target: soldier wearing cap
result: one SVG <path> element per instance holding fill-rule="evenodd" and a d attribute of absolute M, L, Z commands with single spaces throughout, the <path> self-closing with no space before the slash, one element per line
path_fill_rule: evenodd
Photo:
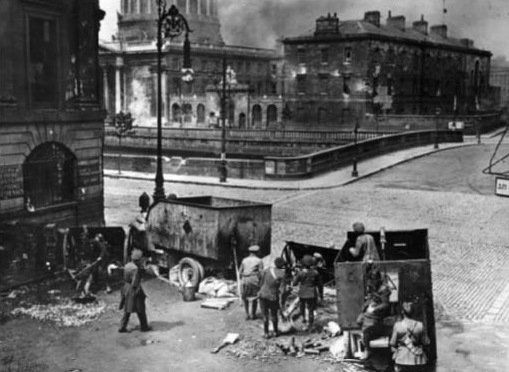
<path fill-rule="evenodd" d="M 248 248 L 249 256 L 243 259 L 239 269 L 239 273 L 241 280 L 241 296 L 243 300 L 246 314 L 246 320 L 254 319 L 256 318 L 257 304 L 257 298 L 260 286 L 261 273 L 263 269 L 263 262 L 257 255 L 260 249 L 259 245 L 253 245 Z M 251 315 L 249 309 L 249 304 L 251 301 Z"/>
<path fill-rule="evenodd" d="M 127 326 L 131 312 L 137 313 L 140 324 L 140 329 L 143 333 L 152 329 L 148 326 L 145 305 L 146 296 L 141 285 L 141 278 L 143 270 L 142 263 L 143 254 L 139 249 L 133 249 L 131 256 L 131 261 L 124 268 L 124 286 L 121 292 L 121 302 L 119 308 L 125 310 L 120 323 L 119 333 L 127 332 Z"/>
<path fill-rule="evenodd" d="M 304 324 L 306 321 L 305 313 L 306 307 L 308 312 L 309 328 L 312 329 L 314 322 L 314 314 L 317 304 L 317 296 L 318 288 L 323 285 L 320 276 L 317 270 L 313 268 L 315 261 L 313 257 L 309 255 L 304 255 L 301 262 L 303 268 L 296 274 L 293 281 L 293 285 L 299 285 L 298 295 L 300 302 L 300 311 Z"/>

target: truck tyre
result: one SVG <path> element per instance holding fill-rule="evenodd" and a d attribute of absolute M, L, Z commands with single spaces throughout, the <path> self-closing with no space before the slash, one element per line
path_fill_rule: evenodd
<path fill-rule="evenodd" d="M 200 262 L 195 260 L 196 263 L 198 267 L 200 276 L 199 275 L 199 279 L 198 286 L 205 278 L 205 271 L 203 266 Z"/>
<path fill-rule="evenodd" d="M 201 275 L 200 268 L 201 264 L 200 264 L 195 260 L 187 257 L 180 260 L 179 265 L 179 269 L 178 273 L 180 285 L 185 286 L 189 281 L 193 287 L 197 288 L 202 278 L 201 279 L 202 273 Z"/>

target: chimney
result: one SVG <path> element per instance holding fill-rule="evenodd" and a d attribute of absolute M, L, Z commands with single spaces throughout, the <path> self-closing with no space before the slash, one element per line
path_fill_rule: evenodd
<path fill-rule="evenodd" d="M 378 11 L 369 11 L 365 13 L 364 17 L 364 21 L 368 22 L 376 26 L 376 27 L 380 27 L 380 12 Z"/>
<path fill-rule="evenodd" d="M 339 34 L 339 19 L 336 12 L 332 15 L 330 13 L 326 16 L 319 17 L 316 21 L 315 35 L 332 34 Z"/>
<path fill-rule="evenodd" d="M 413 22 L 413 29 L 425 35 L 429 34 L 428 33 L 428 22 L 424 20 L 424 16 L 422 14 L 421 19 L 421 20 Z"/>
<path fill-rule="evenodd" d="M 445 39 L 447 38 L 447 25 L 435 25 L 430 27 L 430 33 L 433 35 L 437 35 Z"/>
<path fill-rule="evenodd" d="M 470 39 L 466 38 L 462 38 L 464 39 L 460 39 L 461 44 L 465 47 L 468 48 L 473 48 L 474 46 L 474 41 Z"/>
<path fill-rule="evenodd" d="M 406 20 L 405 16 L 394 16 L 394 18 L 389 10 L 389 14 L 387 20 L 387 26 L 389 27 L 396 28 L 402 31 L 405 31 L 406 25 Z"/>

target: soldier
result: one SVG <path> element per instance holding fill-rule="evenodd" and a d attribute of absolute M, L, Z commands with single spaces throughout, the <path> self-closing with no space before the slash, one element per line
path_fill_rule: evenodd
<path fill-rule="evenodd" d="M 300 302 L 300 311 L 303 319 L 303 323 L 306 323 L 305 311 L 307 307 L 308 314 L 309 328 L 305 328 L 312 331 L 314 323 L 314 312 L 316 308 L 318 289 L 322 284 L 320 276 L 317 270 L 313 268 L 314 260 L 312 256 L 305 254 L 301 261 L 303 268 L 295 276 L 293 282 L 294 286 L 299 285 L 298 295 Z"/>
<path fill-rule="evenodd" d="M 141 277 L 143 272 L 142 261 L 142 252 L 136 249 L 132 251 L 131 260 L 124 268 L 124 286 L 121 292 L 121 300 L 119 308 L 124 310 L 124 313 L 122 317 L 120 327 L 118 331 L 121 333 L 127 332 L 127 326 L 131 313 L 137 313 L 140 324 L 140 329 L 143 333 L 151 330 L 147 321 L 145 302 L 146 296 L 141 285 Z"/>
<path fill-rule="evenodd" d="M 263 270 L 261 277 L 261 281 L 259 295 L 260 306 L 262 313 L 264 325 L 264 337 L 269 338 L 273 335 L 278 337 L 278 311 L 284 308 L 283 296 L 286 289 L 286 275 L 285 270 L 286 261 L 281 257 L 277 257 L 274 262 L 274 266 Z M 273 327 L 273 334 L 269 334 L 269 314 Z"/>
<path fill-rule="evenodd" d="M 240 266 L 239 272 L 242 288 L 241 293 L 244 304 L 246 315 L 246 320 L 254 319 L 256 318 L 257 304 L 257 299 L 260 283 L 260 279 L 263 268 L 263 262 L 257 255 L 260 249 L 259 245 L 253 245 L 247 249 L 250 253 L 248 257 L 244 258 Z M 249 308 L 249 302 L 251 302 L 252 308 L 252 315 L 250 315 Z"/>
<path fill-rule="evenodd" d="M 380 259 L 373 236 L 365 233 L 365 229 L 364 224 L 360 222 L 353 223 L 353 229 L 357 236 L 355 241 L 355 245 L 348 250 L 355 260 L 360 261 L 366 262 L 371 261 L 379 261 Z"/>

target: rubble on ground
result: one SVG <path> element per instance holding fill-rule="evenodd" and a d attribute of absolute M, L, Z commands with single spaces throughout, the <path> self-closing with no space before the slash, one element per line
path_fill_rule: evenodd
<path fill-rule="evenodd" d="M 55 324 L 59 327 L 79 327 L 96 320 L 109 308 L 103 301 L 97 301 L 92 303 L 80 304 L 70 299 L 56 296 L 48 304 L 33 304 L 29 306 L 21 306 L 14 309 L 10 312 L 10 316 L 18 316 L 25 315 L 42 322 L 50 322 Z"/>

